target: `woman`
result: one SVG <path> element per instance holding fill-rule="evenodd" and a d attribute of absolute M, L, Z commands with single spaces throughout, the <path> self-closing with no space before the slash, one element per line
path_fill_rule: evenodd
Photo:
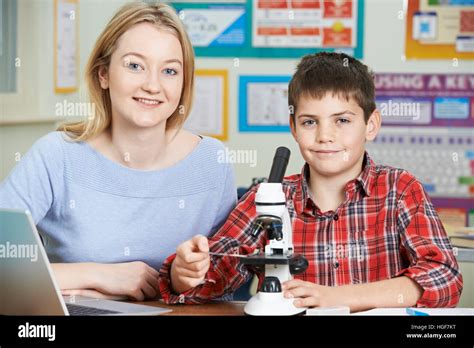
<path fill-rule="evenodd" d="M 236 196 L 233 173 L 229 164 L 218 162 L 218 153 L 224 149 L 221 143 L 211 138 L 198 136 L 181 128 L 190 111 L 193 91 L 194 55 L 190 41 L 173 9 L 163 4 L 132 3 L 122 7 L 110 21 L 96 43 L 86 68 L 86 80 L 96 115 L 80 122 L 67 124 L 38 140 L 0 186 L 0 208 L 29 209 L 39 229 L 59 285 L 64 294 L 77 294 L 89 296 L 126 296 L 136 300 L 156 297 L 158 293 L 158 271 L 163 261 L 181 243 L 199 233 L 208 235 L 217 230 L 235 204 Z"/>

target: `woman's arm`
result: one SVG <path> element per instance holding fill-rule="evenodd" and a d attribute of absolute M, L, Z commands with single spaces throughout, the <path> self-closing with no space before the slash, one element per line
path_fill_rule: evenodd
<path fill-rule="evenodd" d="M 97 277 L 98 269 L 100 265 L 96 263 L 55 263 L 51 265 L 58 284 L 61 290 L 72 289 L 90 289 L 95 288 L 97 281 Z"/>
<path fill-rule="evenodd" d="M 153 268 L 142 262 L 137 261 L 135 262 L 112 264 L 88 263 L 58 263 L 52 264 L 52 268 L 57 280 L 59 286 L 61 290 L 96 290 L 105 295 L 122 296 L 126 296 L 138 301 L 155 298 L 159 294 L 158 285 L 158 272 Z M 72 294 L 66 291 L 65 294 Z M 81 294 L 76 292 L 75 294 Z"/>
<path fill-rule="evenodd" d="M 55 133 L 50 133 L 38 140 L 23 156 L 18 158 L 18 162 L 4 181 L 0 183 L 0 208 L 28 210 L 31 214 L 36 225 L 41 221 L 51 208 L 53 201 L 59 200 L 62 191 L 64 156 L 62 149 L 60 134 Z"/>

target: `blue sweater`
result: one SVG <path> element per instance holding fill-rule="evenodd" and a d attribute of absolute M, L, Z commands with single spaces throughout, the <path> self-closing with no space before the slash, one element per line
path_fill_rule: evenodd
<path fill-rule="evenodd" d="M 232 167 L 227 163 L 220 163 L 218 155 L 224 148 L 221 142 L 205 136 L 193 151 L 184 159 L 175 165 L 165 169 L 154 171 L 143 171 L 131 169 L 109 160 L 86 143 L 66 141 L 62 132 L 53 132 L 39 139 L 0 185 L 0 208 L 16 208 L 30 211 L 39 231 L 51 262 L 88 262 L 109 263 L 142 261 L 158 270 L 166 257 L 173 253 L 179 244 L 197 234 L 210 235 L 221 226 L 236 203 L 236 192 Z"/>

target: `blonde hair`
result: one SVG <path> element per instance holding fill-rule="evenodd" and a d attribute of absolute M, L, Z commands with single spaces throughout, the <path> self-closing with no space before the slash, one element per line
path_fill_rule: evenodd
<path fill-rule="evenodd" d="M 183 56 L 183 86 L 178 107 L 166 121 L 166 129 L 178 129 L 182 126 L 189 114 L 192 104 L 194 84 L 194 53 L 192 45 L 181 21 L 173 9 L 168 5 L 161 3 L 152 4 L 139 2 L 127 4 L 120 8 L 107 25 L 97 40 L 85 69 L 85 78 L 91 104 L 95 104 L 95 112 L 94 116 L 78 122 L 64 123 L 58 127 L 58 131 L 65 131 L 73 141 L 85 141 L 98 135 L 108 128 L 111 123 L 112 111 L 109 90 L 101 88 L 98 73 L 101 67 L 108 68 L 112 55 L 115 50 L 117 41 L 121 35 L 134 25 L 144 22 L 149 22 L 160 28 L 169 30 L 180 40 Z"/>

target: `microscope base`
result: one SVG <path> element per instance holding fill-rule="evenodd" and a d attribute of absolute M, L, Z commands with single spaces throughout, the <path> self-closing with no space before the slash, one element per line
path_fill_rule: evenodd
<path fill-rule="evenodd" d="M 244 310 L 247 315 L 260 316 L 285 316 L 296 315 L 303 312 L 308 308 L 298 308 L 293 305 L 294 299 L 284 298 L 282 292 L 274 293 L 263 292 L 259 292 L 251 298 L 245 306 Z"/>

